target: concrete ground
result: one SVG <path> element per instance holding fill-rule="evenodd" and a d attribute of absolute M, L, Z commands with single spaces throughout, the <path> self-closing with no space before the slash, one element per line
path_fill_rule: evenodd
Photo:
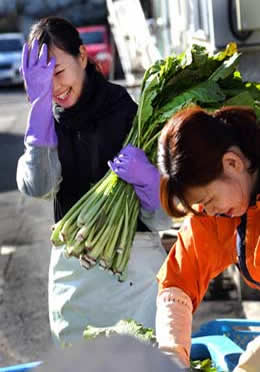
<path fill-rule="evenodd" d="M 0 197 L 1 218 L 0 231 L 0 236 L 5 238 L 1 245 L 0 268 L 0 341 L 0 365 L 10 365 L 39 359 L 42 352 L 47 351 L 51 343 L 48 321 L 47 277 L 49 256 L 51 244 L 48 240 L 51 221 L 49 213 L 51 206 L 34 200 L 27 200 L 17 192 L 4 193 L 4 197 Z"/>
<path fill-rule="evenodd" d="M 21 88 L 6 89 L 2 88 L 0 92 L 0 214 L 0 366 L 10 365 L 40 358 L 40 354 L 48 349 L 51 340 L 48 323 L 47 302 L 47 281 L 48 265 L 51 245 L 49 241 L 50 229 L 52 222 L 52 207 L 49 202 L 24 197 L 17 190 L 15 177 L 17 160 L 23 152 L 23 134 L 25 129 L 28 106 L 24 92 Z"/>

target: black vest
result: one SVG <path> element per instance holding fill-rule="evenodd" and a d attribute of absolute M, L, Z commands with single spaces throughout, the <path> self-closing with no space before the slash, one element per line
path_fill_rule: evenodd
<path fill-rule="evenodd" d="M 54 201 L 54 213 L 56 222 L 62 218 L 66 213 L 90 188 L 94 184 L 102 178 L 108 170 L 107 162 L 112 159 L 121 149 L 125 139 L 132 125 L 133 119 L 137 110 L 137 106 L 128 93 L 125 88 L 107 81 L 95 68 L 96 67 L 89 62 L 86 71 L 86 79 L 80 99 L 74 106 L 68 109 L 64 109 L 57 105 L 54 106 L 55 127 L 58 139 L 58 153 L 62 169 L 62 180 L 59 191 Z M 149 231 L 146 226 L 139 221 L 137 231 Z"/>

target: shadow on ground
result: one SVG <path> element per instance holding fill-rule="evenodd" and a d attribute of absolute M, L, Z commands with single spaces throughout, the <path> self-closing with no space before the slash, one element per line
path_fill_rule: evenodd
<path fill-rule="evenodd" d="M 0 171 L 1 177 L 0 188 L 0 192 L 5 192 L 15 190 L 17 189 L 16 178 L 16 174 L 17 162 L 20 156 L 23 154 L 24 150 L 23 136 L 19 135 L 15 135 L 8 133 L 0 133 Z"/>
<path fill-rule="evenodd" d="M 20 84 L 16 85 L 12 85 L 14 86 L 6 85 L 0 85 L 0 94 L 6 95 L 10 95 L 22 92 L 26 91 L 25 90 L 23 84 Z"/>

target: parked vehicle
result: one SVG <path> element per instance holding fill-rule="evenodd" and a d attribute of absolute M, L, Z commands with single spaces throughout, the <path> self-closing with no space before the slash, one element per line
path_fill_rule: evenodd
<path fill-rule="evenodd" d="M 94 26 L 79 27 L 78 30 L 84 45 L 90 58 L 92 58 L 99 66 L 104 75 L 104 76 L 108 78 L 112 67 L 112 56 L 111 45 L 109 37 L 109 33 L 107 27 L 104 25 L 96 25 Z"/>
<path fill-rule="evenodd" d="M 23 33 L 0 33 L 0 85 L 8 85 L 21 84 L 23 80 L 20 74 L 19 69 L 21 61 L 22 49 L 24 41 Z"/>

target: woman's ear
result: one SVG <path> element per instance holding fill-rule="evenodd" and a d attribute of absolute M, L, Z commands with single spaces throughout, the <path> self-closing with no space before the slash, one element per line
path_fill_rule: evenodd
<path fill-rule="evenodd" d="M 236 173 L 240 173 L 247 169 L 247 159 L 239 154 L 230 150 L 223 155 L 222 162 L 224 173 L 224 174 L 229 175 Z"/>
<path fill-rule="evenodd" d="M 86 68 L 88 59 L 86 48 L 85 49 L 84 45 L 80 45 L 80 52 L 79 59 L 80 57 L 80 62 L 83 68 Z"/>

